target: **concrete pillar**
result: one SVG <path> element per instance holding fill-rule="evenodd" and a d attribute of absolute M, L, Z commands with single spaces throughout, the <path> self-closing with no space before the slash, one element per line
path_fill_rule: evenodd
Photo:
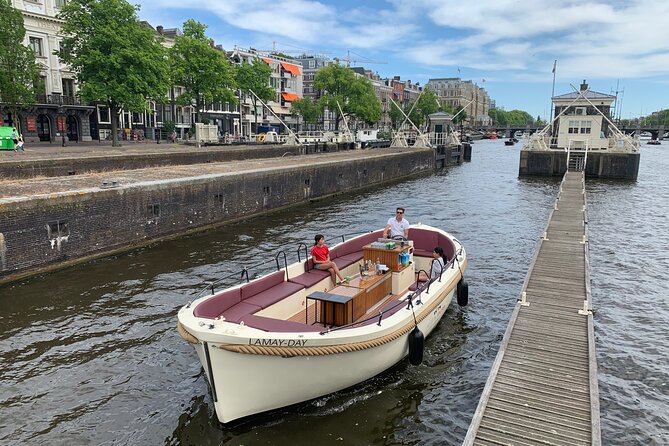
<path fill-rule="evenodd" d="M 511 133 L 511 128 L 510 124 L 507 124 L 506 126 L 506 130 L 505 137 L 507 138 L 511 138 L 512 134 Z"/>
<path fill-rule="evenodd" d="M 664 125 L 660 125 L 659 127 L 658 140 L 662 141 L 663 140 L 663 136 L 665 132 L 665 128 Z"/>

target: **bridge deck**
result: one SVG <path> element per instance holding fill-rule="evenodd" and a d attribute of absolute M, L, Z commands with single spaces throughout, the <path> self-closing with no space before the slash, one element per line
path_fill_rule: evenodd
<path fill-rule="evenodd" d="M 584 312 L 584 303 L 591 309 L 587 237 L 587 219 L 583 172 L 567 172 L 560 187 L 560 193 L 543 238 L 536 253 L 522 289 L 528 305 L 523 305 L 522 300 L 517 303 L 464 443 L 466 445 L 600 445 L 599 401 L 592 315 L 590 311 Z"/>

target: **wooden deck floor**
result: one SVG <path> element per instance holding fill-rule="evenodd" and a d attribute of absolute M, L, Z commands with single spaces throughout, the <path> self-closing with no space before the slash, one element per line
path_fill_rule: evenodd
<path fill-rule="evenodd" d="M 568 172 L 563 179 L 558 200 L 524 283 L 520 298 L 515 308 L 465 440 L 464 445 L 600 445 L 599 400 L 590 289 L 587 236 L 587 211 L 583 172 Z M 522 303 L 523 293 L 529 306 Z"/>

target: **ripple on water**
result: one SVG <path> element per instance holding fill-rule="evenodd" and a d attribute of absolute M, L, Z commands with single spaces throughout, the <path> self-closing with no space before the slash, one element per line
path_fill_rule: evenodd
<path fill-rule="evenodd" d="M 557 179 L 517 179 L 518 151 L 510 151 L 498 141 L 475 142 L 472 162 L 429 176 L 305 205 L 220 229 L 155 244 L 127 254 L 99 260 L 2 288 L 0 295 L 0 410 L 0 444 L 270 444 L 274 445 L 333 444 L 461 444 L 481 394 L 557 190 Z M 340 234 L 362 232 L 382 226 L 397 205 L 406 207 L 408 221 L 432 224 L 451 232 L 465 244 L 469 257 L 470 304 L 465 310 L 452 306 L 426 342 L 425 364 L 411 368 L 405 361 L 365 383 L 316 400 L 222 426 L 217 422 L 206 380 L 192 347 L 181 340 L 174 329 L 177 309 L 191 298 L 190 291 L 207 281 L 235 274 L 243 267 L 265 260 L 268 253 L 285 248 L 293 255 L 298 242 L 313 240 L 314 233 L 323 233 L 332 245 Z M 666 347 L 669 307 L 666 273 L 669 269 L 667 249 L 669 184 L 665 179 L 669 163 L 663 147 L 643 150 L 639 182 L 588 181 L 590 251 L 604 444 L 667 444 L 669 398 L 666 383 L 669 374 Z"/>

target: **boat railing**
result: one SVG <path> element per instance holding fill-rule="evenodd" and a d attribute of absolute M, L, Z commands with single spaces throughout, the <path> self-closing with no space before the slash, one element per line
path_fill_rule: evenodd
<path fill-rule="evenodd" d="M 250 282 L 249 271 L 257 270 L 274 263 L 277 271 L 281 269 L 280 257 L 283 256 L 283 263 L 286 270 L 288 265 L 288 256 L 283 248 L 279 250 L 273 259 L 269 259 L 250 266 L 245 266 L 239 271 L 230 274 L 215 280 L 205 281 L 203 286 L 200 287 L 191 294 L 195 295 L 190 302 L 205 295 L 205 293 L 211 290 L 211 295 L 215 294 L 215 290 L 222 285 L 229 286 L 244 278 L 246 283 Z M 308 251 L 308 245 L 302 241 L 298 246 L 296 252 L 298 262 L 302 262 L 301 254 L 303 249 L 305 260 L 309 258 Z M 361 233 L 345 233 L 332 238 L 337 239 L 341 238 L 342 242 L 346 241 L 347 237 L 362 235 Z"/>

